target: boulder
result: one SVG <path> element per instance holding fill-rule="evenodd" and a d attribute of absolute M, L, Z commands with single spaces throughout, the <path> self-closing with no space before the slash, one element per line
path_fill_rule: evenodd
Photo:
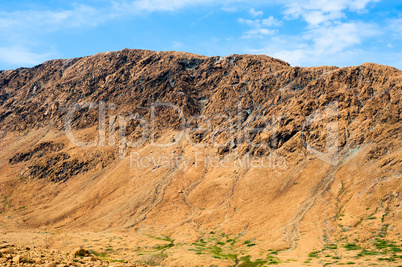
<path fill-rule="evenodd" d="M 15 254 L 15 249 L 12 247 L 7 247 L 9 248 L 4 248 L 0 250 L 0 253 L 5 254 Z"/>
<path fill-rule="evenodd" d="M 75 257 L 86 257 L 90 256 L 90 254 L 88 250 L 82 248 L 78 248 L 74 250 L 73 255 Z"/>
<path fill-rule="evenodd" d="M 29 258 L 23 255 L 18 255 L 16 256 L 12 259 L 13 263 L 18 263 L 16 264 L 23 263 L 30 263 L 30 260 L 28 259 Z"/>

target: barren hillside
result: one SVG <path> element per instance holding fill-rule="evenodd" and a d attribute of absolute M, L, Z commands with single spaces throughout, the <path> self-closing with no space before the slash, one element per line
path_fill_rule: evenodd
<path fill-rule="evenodd" d="M 394 68 L 370 63 L 348 68 L 326 67 L 307 68 L 293 67 L 283 61 L 265 56 L 235 55 L 224 57 L 208 57 L 176 52 L 158 52 L 125 49 L 76 59 L 49 61 L 30 69 L 24 68 L 0 72 L 0 228 L 6 240 L 21 246 L 27 245 L 66 250 L 78 244 L 96 251 L 104 251 L 104 258 L 120 257 L 129 262 L 153 265 L 184 265 L 257 266 L 273 263 L 290 265 L 340 263 L 402 265 L 402 197 L 401 193 L 402 147 L 402 72 Z M 120 237 L 123 244 L 117 242 L 109 252 L 100 232 Z M 38 232 L 56 234 L 51 242 L 41 235 L 27 239 L 17 235 L 34 236 Z M 94 241 L 77 241 L 80 233 L 87 233 Z"/>

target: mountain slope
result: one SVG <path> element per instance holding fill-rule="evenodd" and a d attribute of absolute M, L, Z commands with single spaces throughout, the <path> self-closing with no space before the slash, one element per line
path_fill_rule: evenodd
<path fill-rule="evenodd" d="M 56 229 L 64 231 L 106 230 L 138 232 L 153 235 L 164 234 L 185 243 L 197 242 L 208 233 L 223 233 L 238 237 L 244 245 L 250 255 L 257 257 L 261 249 L 290 249 L 292 255 L 306 255 L 313 250 L 333 244 L 359 243 L 374 247 L 378 239 L 400 240 L 402 149 L 402 112 L 402 72 L 394 68 L 368 63 L 355 67 L 340 68 L 332 67 L 300 68 L 266 56 L 235 55 L 227 57 L 205 57 L 186 53 L 125 50 L 69 60 L 52 60 L 30 69 L 18 69 L 0 72 L 0 169 L 0 197 L 3 201 L 0 222 L 4 229 Z M 246 246 L 253 241 L 256 246 Z"/>

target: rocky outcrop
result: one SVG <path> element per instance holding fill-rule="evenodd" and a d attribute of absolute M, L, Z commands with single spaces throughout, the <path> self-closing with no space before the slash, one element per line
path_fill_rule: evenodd
<path fill-rule="evenodd" d="M 324 113 L 328 104 L 336 103 L 339 132 L 339 147 L 348 149 L 367 143 L 384 143 L 400 134 L 401 108 L 401 73 L 397 69 L 373 64 L 344 68 L 329 67 L 307 68 L 291 67 L 285 62 L 265 56 L 234 55 L 227 57 L 205 57 L 185 53 L 126 50 L 110 52 L 77 59 L 48 61 L 31 69 L 19 69 L 2 72 L 0 76 L 1 95 L 0 110 L 0 128 L 4 131 L 24 132 L 51 124 L 59 130 L 64 130 L 67 113 L 76 104 L 91 103 L 96 105 L 105 100 L 105 117 L 122 115 L 127 117 L 135 114 L 151 122 L 151 108 L 153 103 L 169 103 L 181 109 L 188 122 L 192 116 L 200 115 L 208 118 L 214 127 L 206 132 L 193 132 L 192 142 L 209 144 L 213 138 L 229 143 L 218 150 L 219 155 L 235 151 L 242 154 L 267 155 L 274 149 L 280 148 L 300 132 L 310 145 L 320 148 L 326 146 L 325 122 L 305 123 L 317 111 Z M 99 126 L 99 109 L 86 107 L 75 111 L 70 123 L 75 130 Z M 156 125 L 160 132 L 171 127 L 178 129 L 182 126 L 176 110 L 165 106 L 157 108 Z M 130 120 L 125 127 L 125 134 L 130 140 L 137 141 L 142 135 L 142 126 L 138 120 Z M 229 140 L 228 131 L 258 126 L 267 128 L 264 133 L 253 133 L 247 136 L 237 136 Z M 10 159 L 10 163 L 31 159 L 31 153 L 43 153 L 45 148 L 37 147 L 27 154 L 17 154 Z M 199 127 L 202 122 L 193 119 L 188 127 Z M 250 147 L 249 143 L 264 144 L 264 148 Z M 217 127 L 226 128 L 226 132 L 216 133 Z M 217 114 L 228 119 L 213 120 Z M 116 118 L 113 122 L 117 128 L 119 122 Z M 66 155 L 58 155 L 56 161 L 61 156 L 65 161 Z"/>

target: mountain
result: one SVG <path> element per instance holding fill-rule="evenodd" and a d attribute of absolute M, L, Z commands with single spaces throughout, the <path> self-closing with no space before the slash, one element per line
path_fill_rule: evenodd
<path fill-rule="evenodd" d="M 294 264 L 365 262 L 396 264 L 402 262 L 401 230 L 402 111 L 402 72 L 395 68 L 369 63 L 354 67 L 292 67 L 286 62 L 266 56 L 236 55 L 225 57 L 208 57 L 185 53 L 125 49 L 81 58 L 48 61 L 33 68 L 22 68 L 0 72 L 0 200 L 0 229 L 13 242 L 22 246 L 26 243 L 17 233 L 33 234 L 38 231 L 54 232 L 61 241 L 66 233 L 122 233 L 138 237 L 126 256 L 128 261 L 156 265 L 222 265 L 257 266 L 294 260 Z M 65 250 L 59 241 L 46 246 Z M 104 245 L 90 244 L 94 250 L 106 249 Z M 164 243 L 155 246 L 150 240 Z M 115 256 L 124 254 L 114 250 Z"/>

